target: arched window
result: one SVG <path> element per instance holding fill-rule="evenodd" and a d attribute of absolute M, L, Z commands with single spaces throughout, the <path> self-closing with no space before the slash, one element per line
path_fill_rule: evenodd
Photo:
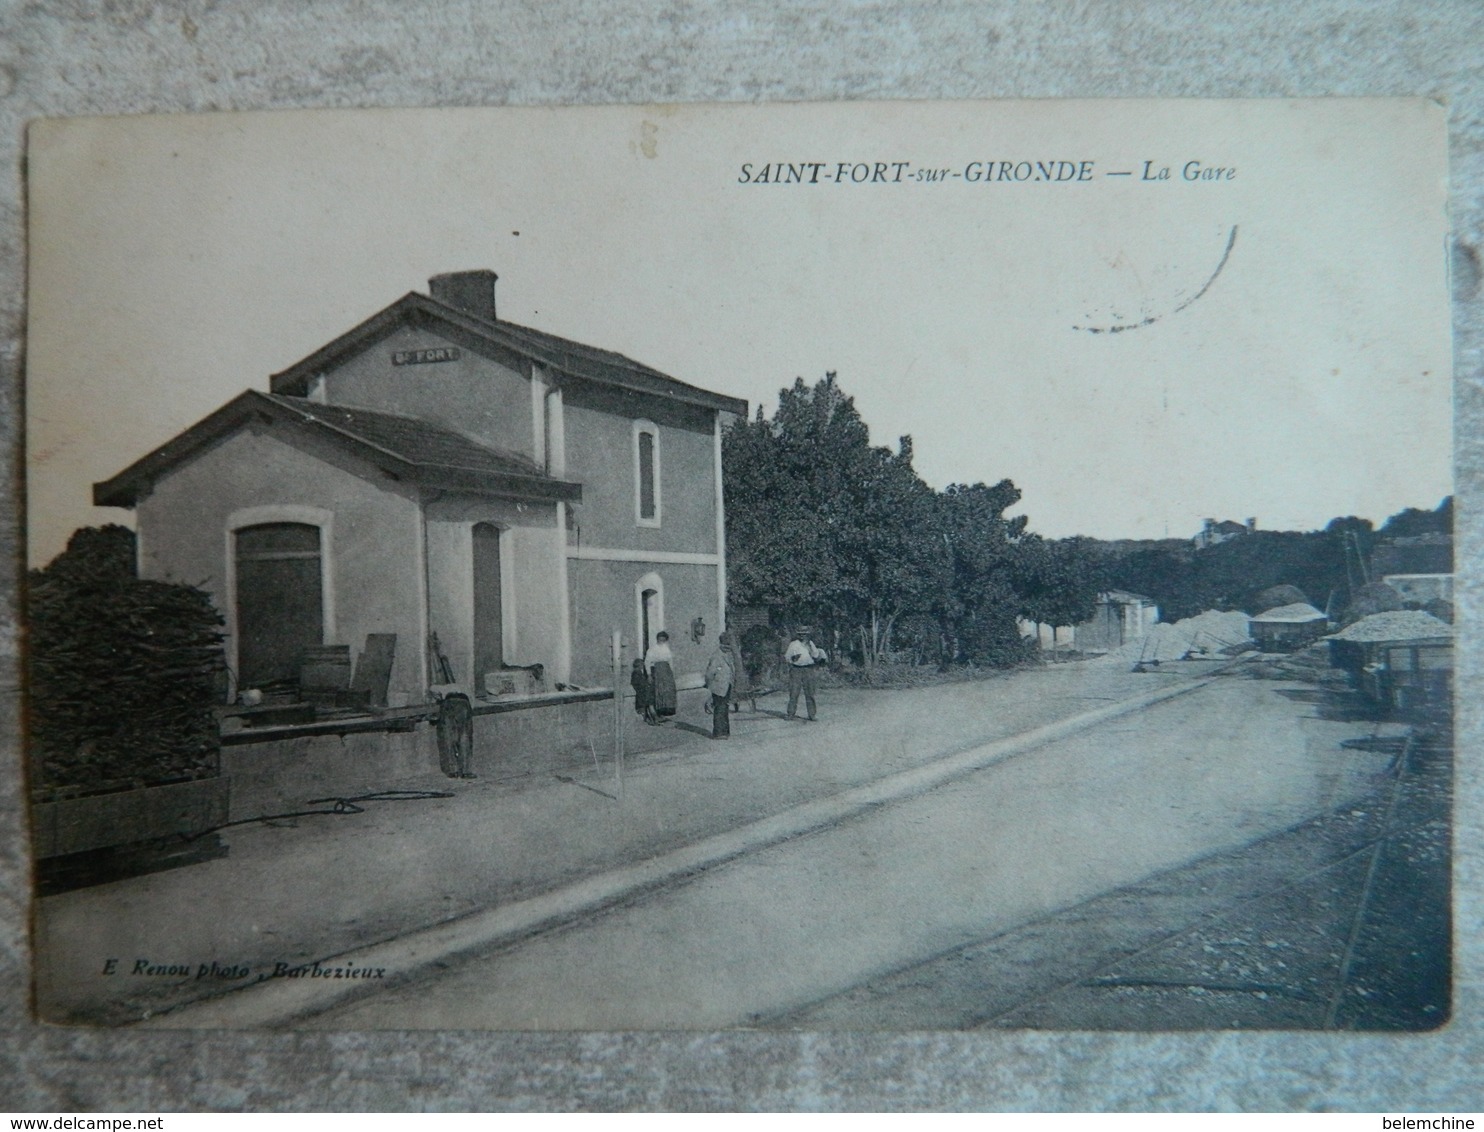
<path fill-rule="evenodd" d="M 658 426 L 647 420 L 635 420 L 633 427 L 636 523 L 641 526 L 657 527 L 661 525 L 662 500 L 661 489 L 661 463 Z"/>
<path fill-rule="evenodd" d="M 240 688 L 257 687 L 297 679 L 304 650 L 325 644 L 325 600 L 322 566 L 321 527 L 295 522 L 269 522 L 237 528 L 233 534 L 238 677 Z"/>

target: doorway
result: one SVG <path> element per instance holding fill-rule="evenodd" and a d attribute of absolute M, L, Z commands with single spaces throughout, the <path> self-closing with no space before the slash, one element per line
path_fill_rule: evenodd
<path fill-rule="evenodd" d="M 634 587 L 637 609 L 636 623 L 638 655 L 642 657 L 655 642 L 655 636 L 665 629 L 664 586 L 659 574 L 651 572 L 638 579 Z"/>
<path fill-rule="evenodd" d="M 501 546 L 501 529 L 489 523 L 478 523 L 473 528 L 473 635 L 474 685 L 479 692 L 484 692 L 484 673 L 500 669 L 503 664 L 503 618 Z"/>
<path fill-rule="evenodd" d="M 267 523 L 237 529 L 234 536 L 238 678 L 240 688 L 256 688 L 297 680 L 304 651 L 324 644 L 324 611 L 320 528 L 303 523 Z"/>

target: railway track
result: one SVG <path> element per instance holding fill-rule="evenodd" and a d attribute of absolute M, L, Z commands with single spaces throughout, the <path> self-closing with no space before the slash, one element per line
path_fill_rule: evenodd
<path fill-rule="evenodd" d="M 1424 1030 L 1448 1019 L 1449 835 L 1451 756 L 1447 740 L 1412 732 L 1397 743 L 1389 766 L 1368 798 L 1237 850 L 1203 859 L 989 938 L 952 949 L 806 1007 L 755 1022 L 767 1028 L 1011 1028 Z"/>

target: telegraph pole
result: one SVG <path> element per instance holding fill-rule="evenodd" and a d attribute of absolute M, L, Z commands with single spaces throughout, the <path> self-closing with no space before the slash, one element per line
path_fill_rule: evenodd
<path fill-rule="evenodd" d="M 623 760 L 624 756 L 623 733 L 623 702 L 622 687 L 623 647 L 621 631 L 616 628 L 612 630 L 611 639 L 613 706 L 613 725 L 615 768 L 615 783 L 617 796 L 621 801 L 623 796 Z"/>

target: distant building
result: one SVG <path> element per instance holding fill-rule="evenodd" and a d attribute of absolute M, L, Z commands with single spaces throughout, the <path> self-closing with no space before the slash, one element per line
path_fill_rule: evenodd
<path fill-rule="evenodd" d="M 423 702 L 432 686 L 454 682 L 479 693 L 507 684 L 505 673 L 539 667 L 548 681 L 590 686 L 611 683 L 610 635 L 620 627 L 633 657 L 668 626 L 678 674 L 698 674 L 723 624 L 726 590 L 720 435 L 727 420 L 746 413 L 747 402 L 691 386 L 625 357 L 496 318 L 494 272 L 472 271 L 434 277 L 428 295 L 410 293 L 271 379 L 271 392 L 248 391 L 93 490 L 97 504 L 136 510 L 141 576 L 186 580 L 208 591 L 226 620 L 226 653 L 242 688 L 294 684 L 306 655 L 396 635 L 388 682 L 392 701 Z"/>
<path fill-rule="evenodd" d="M 1424 605 L 1438 601 L 1453 601 L 1453 540 L 1450 534 L 1432 533 L 1418 536 L 1389 539 L 1376 545 L 1372 551 L 1370 562 L 1371 577 L 1379 579 L 1394 589 L 1403 601 L 1409 604 Z"/>
<path fill-rule="evenodd" d="M 1229 520 L 1218 521 L 1208 517 L 1203 522 L 1202 530 L 1191 540 L 1196 550 L 1206 549 L 1245 535 L 1252 533 L 1256 530 L 1256 518 L 1248 518 L 1244 524 Z"/>
<path fill-rule="evenodd" d="M 1329 626 L 1326 614 L 1305 601 L 1277 607 L 1254 616 L 1249 620 L 1249 633 L 1260 649 L 1266 652 L 1294 651 L 1319 639 Z"/>
<path fill-rule="evenodd" d="M 1144 637 L 1158 620 L 1160 610 L 1150 597 L 1118 590 L 1099 593 L 1093 617 L 1073 628 L 1073 642 L 1079 651 L 1111 651 L 1130 641 Z"/>
<path fill-rule="evenodd" d="M 1348 672 L 1355 687 L 1374 702 L 1395 712 L 1411 715 L 1445 715 L 1451 707 L 1453 687 L 1453 627 L 1423 611 L 1405 610 L 1382 612 L 1363 618 L 1328 638 L 1332 665 Z"/>

